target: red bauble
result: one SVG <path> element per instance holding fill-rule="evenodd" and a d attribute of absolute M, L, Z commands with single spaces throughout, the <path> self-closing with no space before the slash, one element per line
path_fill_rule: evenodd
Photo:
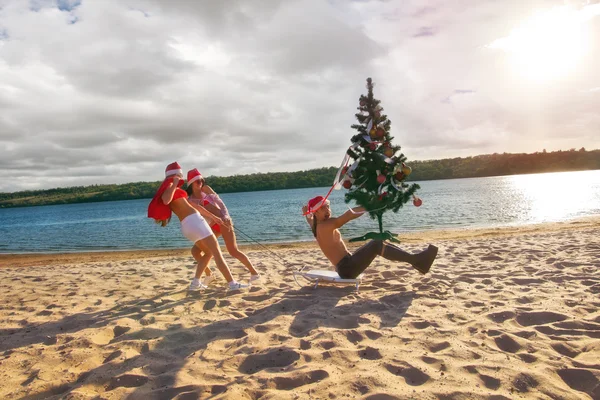
<path fill-rule="evenodd" d="M 379 194 L 378 200 L 381 201 L 386 198 L 388 194 L 387 192 L 383 192 L 380 196 Z"/>
<path fill-rule="evenodd" d="M 369 146 L 368 146 L 371 151 L 377 150 L 376 149 L 377 145 L 374 143 L 370 143 Z"/>
<path fill-rule="evenodd" d="M 346 189 L 350 189 L 352 186 L 352 182 L 349 180 L 347 180 L 343 182 L 343 187 Z"/>
<path fill-rule="evenodd" d="M 382 139 L 385 135 L 385 130 L 383 128 L 379 127 L 376 131 L 376 137 L 380 139 Z"/>
<path fill-rule="evenodd" d="M 400 181 L 404 179 L 405 175 L 404 177 L 404 174 L 400 171 L 395 174 L 395 178 Z"/>
<path fill-rule="evenodd" d="M 386 180 L 386 176 L 382 174 L 381 174 L 377 176 L 377 182 L 381 184 L 385 182 Z"/>
<path fill-rule="evenodd" d="M 422 200 L 420 198 L 416 197 L 413 200 L 413 202 L 414 206 L 419 207 L 422 205 Z"/>

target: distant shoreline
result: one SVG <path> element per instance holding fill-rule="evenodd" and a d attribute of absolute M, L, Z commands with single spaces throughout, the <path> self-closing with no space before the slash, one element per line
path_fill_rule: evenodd
<path fill-rule="evenodd" d="M 423 181 L 521 175 L 544 173 L 577 172 L 600 170 L 600 150 L 587 151 L 582 148 L 577 150 L 546 152 L 527 154 L 496 153 L 471 157 L 421 161 L 406 161 L 413 169 L 408 181 Z M 152 198 L 161 181 L 153 182 L 137 182 L 121 184 L 109 184 L 25 191 L 10 193 L 0 193 L 0 208 L 11 208 L 50 205 L 145 199 Z M 222 177 L 208 176 L 205 181 L 218 193 L 238 193 L 277 190 L 315 188 L 331 186 L 339 167 L 324 167 L 305 171 L 262 173 Z"/>
<path fill-rule="evenodd" d="M 415 244 L 432 243 L 441 241 L 448 242 L 475 239 L 488 239 L 496 237 L 525 235 L 532 234 L 554 234 L 583 229 L 598 229 L 600 225 L 600 215 L 557 222 L 552 222 L 514 226 L 505 226 L 493 228 L 468 228 L 435 230 L 409 233 L 398 235 L 402 244 Z M 13 268 L 37 266 L 46 266 L 77 263 L 90 263 L 168 257 L 188 257 L 191 263 L 190 247 L 181 248 L 150 250 L 126 250 L 49 253 L 10 253 L 0 254 L 0 268 Z M 239 245 L 242 250 L 250 252 L 265 252 L 279 250 L 317 249 L 316 241 L 297 241 L 261 245 L 253 244 Z M 357 248 L 366 242 L 348 243 L 349 248 Z M 224 255 L 229 256 L 224 249 Z"/>

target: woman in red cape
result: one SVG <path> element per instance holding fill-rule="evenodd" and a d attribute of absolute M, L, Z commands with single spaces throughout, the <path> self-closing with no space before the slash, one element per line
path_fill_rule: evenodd
<path fill-rule="evenodd" d="M 148 217 L 153 218 L 163 226 L 168 223 L 173 212 L 180 219 L 182 232 L 187 239 L 191 241 L 202 252 L 214 257 L 218 268 L 229 284 L 229 289 L 241 289 L 249 286 L 235 281 L 222 255 L 216 238 L 202 215 L 209 217 L 221 225 L 228 228 L 226 223 L 203 207 L 194 207 L 187 200 L 187 193 L 179 187 L 183 185 L 183 173 L 179 164 L 175 162 L 168 165 L 165 171 L 166 177 L 148 207 Z M 196 289 L 202 289 L 206 286 L 201 285 Z"/>

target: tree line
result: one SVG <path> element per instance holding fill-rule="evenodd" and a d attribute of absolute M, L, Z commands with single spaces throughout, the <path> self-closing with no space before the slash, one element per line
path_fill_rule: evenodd
<path fill-rule="evenodd" d="M 507 153 L 475 156 L 471 157 L 408 162 L 413 171 L 408 180 L 417 181 L 509 175 L 536 173 L 600 169 L 600 150 L 587 151 L 582 148 L 578 150 L 548 152 L 544 151 L 530 154 L 513 154 Z M 153 182 L 138 182 L 119 184 L 81 186 L 40 190 L 32 190 L 9 193 L 0 193 L 0 208 L 122 200 L 152 198 L 161 181 Z M 310 170 L 291 172 L 260 173 L 245 175 L 236 175 L 224 177 L 212 176 L 206 177 L 206 182 L 218 193 L 242 192 L 317 187 L 323 187 L 331 185 L 337 171 L 337 167 L 326 167 Z"/>

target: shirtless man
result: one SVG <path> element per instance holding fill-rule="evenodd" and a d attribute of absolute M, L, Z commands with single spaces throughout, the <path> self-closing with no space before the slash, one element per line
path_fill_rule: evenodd
<path fill-rule="evenodd" d="M 337 217 L 332 217 L 328 201 L 321 196 L 317 196 L 309 201 L 307 206 L 303 206 L 303 213 L 310 212 L 306 217 L 320 248 L 324 254 L 336 268 L 337 273 L 344 279 L 353 279 L 359 276 L 370 264 L 377 255 L 381 256 L 388 260 L 405 262 L 410 264 L 422 274 L 427 274 L 436 257 L 438 248 L 430 244 L 427 249 L 417 254 L 410 254 L 396 246 L 381 240 L 373 240 L 362 246 L 351 255 L 345 245 L 338 229 L 346 223 L 363 215 L 367 211 L 362 207 L 356 207 Z"/>

